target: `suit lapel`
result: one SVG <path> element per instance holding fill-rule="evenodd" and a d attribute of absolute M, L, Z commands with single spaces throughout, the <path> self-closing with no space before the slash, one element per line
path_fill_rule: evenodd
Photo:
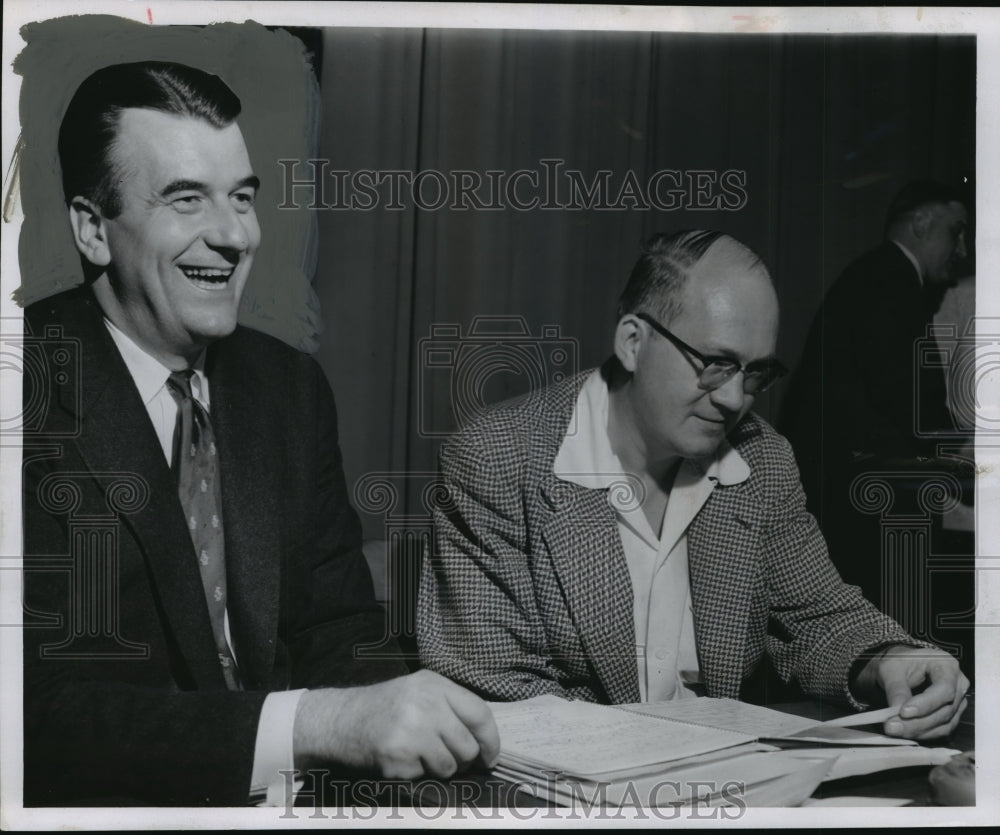
<path fill-rule="evenodd" d="M 146 483 L 149 501 L 134 513 L 122 514 L 121 521 L 130 529 L 143 552 L 172 635 L 198 687 L 224 687 L 213 643 L 211 627 L 197 563 L 177 495 L 177 487 L 147 413 L 127 369 L 101 319 L 96 303 L 89 299 L 89 311 L 79 315 L 71 330 L 80 337 L 83 362 L 80 396 L 78 403 L 67 389 L 60 394 L 63 408 L 80 409 L 81 427 L 76 443 L 82 456 L 102 490 L 106 489 L 108 473 L 135 473 Z"/>
<path fill-rule="evenodd" d="M 274 415 L 275 398 L 264 397 L 264 387 L 274 382 L 258 378 L 260 365 L 247 356 L 236 337 L 212 347 L 206 367 L 210 381 L 211 417 L 220 455 L 230 626 L 244 684 L 248 687 L 263 686 L 273 665 L 278 627 L 281 553 L 279 484 L 283 463 L 281 457 L 282 439 L 275 434 L 289 430 Z"/>
<path fill-rule="evenodd" d="M 547 514 L 543 527 L 543 534 L 573 622 L 586 652 L 611 703 L 639 702 L 632 587 L 613 510 L 608 504 L 606 491 L 589 489 L 557 479 L 553 474 L 542 487 Z"/>
<path fill-rule="evenodd" d="M 742 485 L 716 486 L 712 495 L 688 528 L 688 562 L 693 614 L 700 669 L 709 695 L 738 697 L 743 672 L 747 625 L 757 568 L 753 558 L 755 534 L 749 520 L 757 518 L 751 493 Z"/>

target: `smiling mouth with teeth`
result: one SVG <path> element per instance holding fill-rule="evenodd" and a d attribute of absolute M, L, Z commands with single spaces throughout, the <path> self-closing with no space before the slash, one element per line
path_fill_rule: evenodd
<path fill-rule="evenodd" d="M 208 289 L 216 289 L 224 287 L 233 274 L 234 269 L 208 268 L 180 266 L 180 268 L 187 278 L 197 286 Z"/>

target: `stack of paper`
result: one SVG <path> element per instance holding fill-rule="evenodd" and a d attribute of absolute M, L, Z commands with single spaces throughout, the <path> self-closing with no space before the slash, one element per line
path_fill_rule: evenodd
<path fill-rule="evenodd" d="M 522 702 L 492 705 L 501 737 L 501 758 L 493 773 L 539 796 L 568 805 L 652 807 L 696 803 L 702 805 L 794 805 L 808 797 L 823 778 L 833 761 L 789 757 L 757 742 L 753 735 L 745 732 L 644 715 L 613 707 L 544 696 Z"/>
<path fill-rule="evenodd" d="M 500 732 L 503 762 L 507 766 L 540 772 L 551 771 L 594 779 L 609 779 L 645 772 L 668 763 L 756 742 L 754 735 L 735 731 L 642 717 L 627 711 L 586 702 L 564 700 L 555 696 L 543 696 L 520 702 L 492 704 L 492 708 Z"/>
<path fill-rule="evenodd" d="M 909 765 L 928 765 L 947 760 L 955 751 L 920 747 L 913 742 L 842 726 L 885 721 L 888 711 L 879 711 L 824 723 L 729 699 L 698 698 L 662 703 L 609 706 L 566 700 L 550 695 L 513 703 L 494 703 L 492 707 L 501 737 L 501 757 L 494 773 L 541 797 L 563 804 L 654 807 L 680 804 L 796 806 L 810 796 L 821 781 Z"/>
<path fill-rule="evenodd" d="M 946 763 L 959 752 L 951 748 L 917 746 L 911 747 L 866 745 L 857 747 L 851 746 L 839 750 L 824 779 L 826 781 L 868 774 L 891 769 L 918 766 L 934 766 Z M 828 758 L 832 749 L 825 747 L 799 748 L 783 751 L 786 755 L 810 762 Z"/>
<path fill-rule="evenodd" d="M 888 708 L 821 722 L 730 699 L 699 698 L 660 703 L 625 705 L 620 708 L 646 715 L 686 722 L 699 723 L 746 733 L 756 731 L 758 740 L 773 743 L 788 754 L 804 761 L 828 761 L 832 751 L 838 754 L 823 780 L 833 780 L 896 768 L 937 765 L 948 761 L 957 751 L 947 748 L 919 746 L 914 740 L 896 738 L 862 730 L 852 726 L 878 725 L 895 715 L 895 709 Z"/>
<path fill-rule="evenodd" d="M 865 745 L 882 746 L 916 746 L 916 742 L 861 730 L 850 726 L 872 724 L 888 719 L 892 712 L 883 710 L 822 722 L 731 699 L 707 698 L 696 698 L 657 703 L 645 703 L 622 705 L 618 709 L 674 721 L 729 730 L 750 735 L 755 739 L 790 744 L 814 744 L 857 746 Z"/>
<path fill-rule="evenodd" d="M 805 760 L 778 752 L 757 752 L 749 751 L 721 757 L 716 761 L 689 762 L 667 765 L 655 772 L 601 779 L 590 779 L 548 771 L 542 776 L 498 766 L 494 771 L 496 775 L 521 786 L 522 790 L 565 806 L 595 808 L 613 807 L 724 806 L 744 808 L 752 806 L 797 806 L 812 794 L 823 779 L 835 757 Z"/>

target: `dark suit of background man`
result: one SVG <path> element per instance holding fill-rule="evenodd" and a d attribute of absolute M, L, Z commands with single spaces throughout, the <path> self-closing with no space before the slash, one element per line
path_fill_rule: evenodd
<path fill-rule="evenodd" d="M 67 110 L 58 143 L 72 232 L 88 273 L 85 286 L 32 305 L 26 312 L 27 328 L 39 338 L 52 326 L 78 346 L 83 376 L 65 381 L 50 367 L 51 402 L 42 434 L 26 449 L 24 470 L 25 608 L 25 628 L 24 735 L 26 804 L 244 804 L 260 790 L 282 788 L 280 769 L 330 762 L 391 777 L 450 774 L 478 758 L 492 760 L 499 744 L 489 709 L 476 696 L 429 672 L 407 676 L 401 662 L 359 659 L 358 647 L 383 641 L 384 625 L 360 546 L 360 524 L 348 503 L 330 389 L 314 360 L 269 337 L 237 326 L 237 309 L 261 235 L 254 206 L 258 186 L 236 118 L 241 103 L 218 77 L 174 64 L 146 63 L 110 66 L 84 81 Z M 188 510 L 206 500 L 217 502 L 210 523 Z M 214 543 L 198 552 L 188 524 Z M 224 570 L 211 587 L 202 568 L 219 564 Z M 189 454 L 201 469 L 193 480 L 181 459 Z"/>
<path fill-rule="evenodd" d="M 947 287 L 954 282 L 957 265 L 966 255 L 966 211 L 961 190 L 930 181 L 918 181 L 903 187 L 886 212 L 885 241 L 853 262 L 831 287 L 813 322 L 798 370 L 786 397 L 781 425 L 794 447 L 809 504 L 830 544 L 832 558 L 847 581 L 859 584 L 870 599 L 880 603 L 883 591 L 879 517 L 855 509 L 850 497 L 851 483 L 859 474 L 925 472 L 941 468 L 962 474 L 958 461 L 936 460 L 938 439 L 921 436 L 928 431 L 956 434 L 947 403 L 944 371 L 938 367 L 918 367 L 914 358 L 915 343 L 924 338 Z M 894 479 L 895 512 L 920 512 L 916 502 L 922 479 Z"/>
<path fill-rule="evenodd" d="M 915 641 L 837 576 L 814 520 L 807 512 L 789 444 L 750 410 L 755 400 L 782 372 L 775 358 L 779 304 L 767 270 L 755 253 L 729 236 L 707 231 L 658 236 L 645 247 L 621 296 L 613 355 L 602 369 L 594 369 L 487 412 L 441 449 L 441 471 L 449 496 L 436 511 L 433 549 L 423 563 L 417 639 L 423 663 L 490 698 L 508 700 L 549 693 L 601 702 L 659 701 L 698 695 L 737 698 L 768 655 L 778 673 L 817 697 L 847 701 L 883 700 L 901 709 L 899 717 L 886 723 L 886 733 L 920 738 L 945 735 L 958 723 L 968 682 L 948 654 Z"/>

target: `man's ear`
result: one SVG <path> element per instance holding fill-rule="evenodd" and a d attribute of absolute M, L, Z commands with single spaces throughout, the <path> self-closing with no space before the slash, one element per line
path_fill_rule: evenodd
<path fill-rule="evenodd" d="M 105 267 L 110 263 L 111 257 L 107 242 L 107 233 L 105 220 L 99 207 L 88 198 L 77 196 L 72 199 L 69 206 L 70 221 L 75 243 L 81 254 L 92 264 L 99 267 Z"/>
<path fill-rule="evenodd" d="M 625 370 L 630 373 L 634 372 L 637 366 L 638 358 L 641 349 L 643 333 L 641 322 L 636 315 L 630 313 L 622 316 L 615 330 L 614 345 L 614 353 Z"/>
<path fill-rule="evenodd" d="M 934 217 L 934 213 L 931 206 L 926 205 L 920 207 L 913 212 L 910 225 L 914 236 L 919 240 L 923 240 L 927 235 L 929 229 Z"/>

